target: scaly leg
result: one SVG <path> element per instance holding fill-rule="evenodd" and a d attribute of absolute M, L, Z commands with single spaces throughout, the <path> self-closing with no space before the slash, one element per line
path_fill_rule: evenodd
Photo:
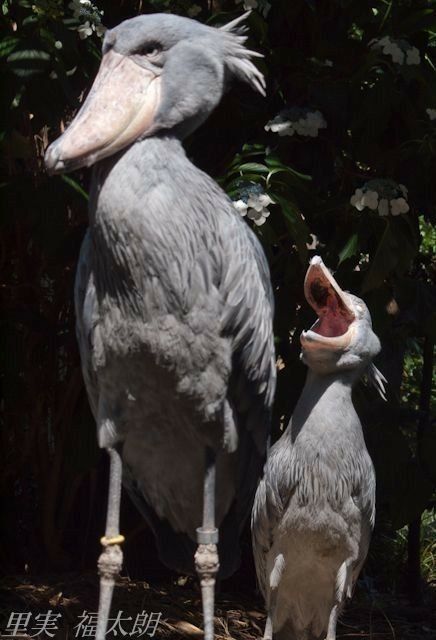
<path fill-rule="evenodd" d="M 105 640 L 114 586 L 115 578 L 121 571 L 123 556 L 120 545 L 125 540 L 119 531 L 120 500 L 121 496 L 122 462 L 119 453 L 113 448 L 107 448 L 110 459 L 110 474 L 107 517 L 105 535 L 101 540 L 104 549 L 98 560 L 98 566 L 100 578 L 100 589 L 98 619 L 96 634 L 96 640 Z"/>
<path fill-rule="evenodd" d="M 196 569 L 200 580 L 202 596 L 204 627 L 204 640 L 214 640 L 214 593 L 216 577 L 219 567 L 219 560 L 217 548 L 218 538 L 218 530 L 215 526 L 215 497 L 216 453 L 207 447 L 204 485 L 203 508 L 203 522 L 202 527 L 197 529 L 197 541 L 198 545 L 195 557 Z"/>

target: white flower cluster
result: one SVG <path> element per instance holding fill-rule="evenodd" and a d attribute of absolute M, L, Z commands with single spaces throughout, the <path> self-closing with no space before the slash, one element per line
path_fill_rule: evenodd
<path fill-rule="evenodd" d="M 382 217 L 390 215 L 396 216 L 408 212 L 410 208 L 407 201 L 408 191 L 404 185 L 393 182 L 395 181 L 378 179 L 380 180 L 372 180 L 366 183 L 362 188 L 357 188 L 350 200 L 350 204 L 360 211 L 366 208 L 376 211 Z"/>
<path fill-rule="evenodd" d="M 106 29 L 100 20 L 104 12 L 95 5 L 89 0 L 72 0 L 68 6 L 72 10 L 74 18 L 81 22 L 77 28 L 77 30 L 81 39 L 85 39 L 93 34 L 94 31 L 100 38 L 105 33 Z"/>
<path fill-rule="evenodd" d="M 436 109 L 428 108 L 427 107 L 426 112 L 428 116 L 431 121 L 436 120 Z"/>
<path fill-rule="evenodd" d="M 243 7 L 245 11 L 256 9 L 266 18 L 271 8 L 271 3 L 266 0 L 235 0 L 237 5 L 243 3 Z"/>
<path fill-rule="evenodd" d="M 280 113 L 265 125 L 265 130 L 276 133 L 280 136 L 292 136 L 296 133 L 302 136 L 317 137 L 319 130 L 327 126 L 326 122 L 322 114 L 319 110 L 312 111 L 307 109 L 293 108 Z"/>
<path fill-rule="evenodd" d="M 373 49 L 381 49 L 384 55 L 391 55 L 392 61 L 400 65 L 406 64 L 407 65 L 419 65 L 421 61 L 419 50 L 403 39 L 395 40 L 391 39 L 388 35 L 382 38 L 373 40 L 368 45 Z"/>
<path fill-rule="evenodd" d="M 274 201 L 265 193 L 259 185 L 254 185 L 240 191 L 241 198 L 233 202 L 235 209 L 239 212 L 242 217 L 246 216 L 254 222 L 258 227 L 265 223 L 266 219 L 270 216 L 269 205 L 274 204 Z"/>

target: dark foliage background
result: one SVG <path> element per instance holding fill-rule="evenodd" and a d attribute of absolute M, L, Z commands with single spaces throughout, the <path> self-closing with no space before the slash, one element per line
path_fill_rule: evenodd
<path fill-rule="evenodd" d="M 304 381 L 305 369 L 299 362 L 299 332 L 314 319 L 303 301 L 302 284 L 309 256 L 319 252 L 344 287 L 365 298 L 384 347 L 377 364 L 389 380 L 388 402 L 383 403 L 372 390 L 361 386 L 355 394 L 378 477 L 378 524 L 367 572 L 390 588 L 397 584 L 408 545 L 408 575 L 415 590 L 420 583 L 420 560 L 428 579 L 436 579 L 435 501 L 436 461 L 435 391 L 432 385 L 436 302 L 435 284 L 436 134 L 436 0 L 277 0 L 236 3 L 232 0 L 127 0 L 117 3 L 101 0 L 97 7 L 79 0 L 3 0 L 0 65 L 2 84 L 0 107 L 1 192 L 5 202 L 0 214 L 2 416 L 0 478 L 4 517 L 0 543 L 0 561 L 7 572 L 93 568 L 98 552 L 98 538 L 103 530 L 106 495 L 105 459 L 96 447 L 94 427 L 82 381 L 75 337 L 72 299 L 75 265 L 87 221 L 88 171 L 49 179 L 43 168 L 43 152 L 48 142 L 58 136 L 74 115 L 98 67 L 100 54 L 99 21 L 108 27 L 139 13 L 167 10 L 187 16 L 197 9 L 197 20 L 219 25 L 240 14 L 243 4 L 256 7 L 248 19 L 250 47 L 265 54 L 260 64 L 268 83 L 266 100 L 240 84 L 231 88 L 212 117 L 186 143 L 188 154 L 196 164 L 215 177 L 236 202 L 256 186 L 272 198 L 271 215 L 256 230 L 269 257 L 277 304 L 275 331 L 280 370 L 273 432 L 276 438 L 289 418 Z M 160 571 L 151 537 L 126 499 L 123 506 L 128 572 L 145 575 Z M 282 120 L 304 119 L 309 111 L 320 111 L 325 125 L 311 135 L 282 135 L 263 127 L 285 109 Z M 398 215 L 380 215 L 380 210 L 360 201 L 366 191 L 378 191 L 379 199 L 407 199 L 409 211 Z M 423 512 L 427 528 L 420 531 Z"/>

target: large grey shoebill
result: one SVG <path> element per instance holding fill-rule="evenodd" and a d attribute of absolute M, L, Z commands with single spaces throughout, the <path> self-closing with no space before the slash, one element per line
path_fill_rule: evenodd
<path fill-rule="evenodd" d="M 89 210 L 90 225 L 81 249 L 76 282 L 77 331 L 85 381 L 96 422 L 99 442 L 111 455 L 108 516 L 103 553 L 99 561 L 101 577 L 100 611 L 97 640 L 103 640 L 113 587 L 113 576 L 121 566 L 119 507 L 121 478 L 154 532 L 161 558 L 170 567 L 183 572 L 194 571 L 194 560 L 201 579 L 206 639 L 213 638 L 214 579 L 218 570 L 217 540 L 221 577 L 229 576 L 239 565 L 239 534 L 249 513 L 264 460 L 275 384 L 275 365 L 272 326 L 273 303 L 268 268 L 261 246 L 223 191 L 187 159 L 180 140 L 198 127 L 218 104 L 230 78 L 242 80 L 264 95 L 264 78 L 250 60 L 256 54 L 244 48 L 244 29 L 237 26 L 243 17 L 217 29 L 175 15 L 157 14 L 129 19 L 106 33 L 100 69 L 85 103 L 65 133 L 46 150 L 46 166 L 54 174 L 94 164 Z"/>
<path fill-rule="evenodd" d="M 268 613 L 264 639 L 293 640 L 335 640 L 337 619 L 346 598 L 351 596 L 353 588 L 366 557 L 375 515 L 375 472 L 364 442 L 361 424 L 352 403 L 352 387 L 365 371 L 383 397 L 385 380 L 370 361 L 380 351 L 380 343 L 372 328 L 370 315 L 364 302 L 352 294 L 343 291 L 318 256 L 311 261 L 305 280 L 305 297 L 319 317 L 312 328 L 301 335 L 302 357 L 309 369 L 305 386 L 286 431 L 271 449 L 263 478 L 257 490 L 252 516 L 252 533 L 257 575 Z"/>

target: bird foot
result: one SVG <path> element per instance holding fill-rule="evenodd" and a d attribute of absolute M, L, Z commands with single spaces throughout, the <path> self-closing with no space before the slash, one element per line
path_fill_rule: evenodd
<path fill-rule="evenodd" d="M 202 586 L 205 580 L 210 584 L 210 581 L 215 582 L 215 577 L 219 569 L 219 559 L 216 544 L 199 544 L 195 556 L 195 560 L 196 570 L 199 576 Z"/>
<path fill-rule="evenodd" d="M 123 559 L 123 554 L 119 544 L 106 546 L 98 559 L 98 567 L 100 578 L 107 580 L 113 580 L 119 573 L 122 567 Z"/>
<path fill-rule="evenodd" d="M 116 576 L 118 576 L 122 566 L 123 554 L 118 544 L 114 544 L 105 547 L 98 560 L 98 569 L 100 577 L 100 592 L 98 617 L 95 640 L 105 640 L 110 609 L 115 581 Z"/>
<path fill-rule="evenodd" d="M 219 569 L 219 558 L 216 544 L 202 544 L 200 543 L 195 554 L 195 563 L 201 586 L 203 607 L 204 629 L 204 640 L 214 640 L 214 592 L 216 575 Z"/>

